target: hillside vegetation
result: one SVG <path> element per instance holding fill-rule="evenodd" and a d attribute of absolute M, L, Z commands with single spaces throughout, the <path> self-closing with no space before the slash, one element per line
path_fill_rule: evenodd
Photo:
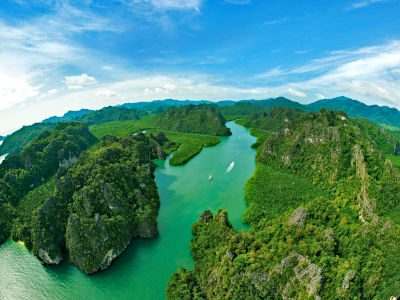
<path fill-rule="evenodd" d="M 167 110 L 159 115 L 156 120 L 156 125 L 158 128 L 172 130 L 172 131 L 203 134 L 218 136 L 226 136 L 231 134 L 230 130 L 225 125 L 226 121 L 222 115 L 214 106 L 206 105 L 187 105 L 189 106 L 174 107 Z"/>
<path fill-rule="evenodd" d="M 47 123 L 37 123 L 29 126 L 25 126 L 4 138 L 3 142 L 0 146 L 0 155 L 16 153 L 38 136 L 46 130 L 49 130 L 53 128 L 55 124 Z"/>
<path fill-rule="evenodd" d="M 220 138 L 215 136 L 172 131 L 163 129 L 156 129 L 156 116 L 150 115 L 142 118 L 136 121 L 129 121 L 111 122 L 98 125 L 94 125 L 90 127 L 90 130 L 96 137 L 101 138 L 107 135 L 123 136 L 137 132 L 144 132 L 146 135 L 153 134 L 157 135 L 161 133 L 167 137 L 168 143 L 161 145 L 165 153 L 170 154 L 173 152 L 173 157 L 168 161 L 172 165 L 182 165 L 184 164 L 200 152 L 205 147 L 214 146 L 220 142 Z"/>
<path fill-rule="evenodd" d="M 89 274 L 108 267 L 112 262 L 127 246 L 134 237 L 150 238 L 157 234 L 157 215 L 159 204 L 158 192 L 154 180 L 152 159 L 165 157 L 160 145 L 155 138 L 150 139 L 142 134 L 128 137 L 120 138 L 112 136 L 105 137 L 100 145 L 94 150 L 83 153 L 79 158 L 68 159 L 71 164 L 61 163 L 55 177 L 27 193 L 13 212 L 14 221 L 8 220 L 12 226 L 12 237 L 16 240 L 22 240 L 28 248 L 46 264 L 59 264 L 67 253 L 70 261 Z"/>
<path fill-rule="evenodd" d="M 385 157 L 371 131 L 341 112 L 325 111 L 301 114 L 287 111 L 282 119 L 282 111 L 276 110 L 267 115 L 265 121 L 273 126 L 274 132 L 265 137 L 263 143 L 257 143 L 257 171 L 246 186 L 246 198 L 249 204 L 245 219 L 250 225 L 250 232 L 236 232 L 230 224 L 226 212 L 220 211 L 215 215 L 206 211 L 193 226 L 192 254 L 196 265 L 193 271 L 181 270 L 171 278 L 168 289 L 168 299 L 354 299 L 387 299 L 391 296 L 397 296 L 400 288 L 398 245 L 400 241 L 400 229 L 398 219 L 392 213 L 398 211 L 400 195 L 400 174 Z"/>
<path fill-rule="evenodd" d="M 28 192 L 41 185 L 56 173 L 59 168 L 68 166 L 77 160 L 81 152 L 86 149 L 95 142 L 95 138 L 89 131 L 86 125 L 75 123 L 60 123 L 51 130 L 43 132 L 19 153 L 8 156 L 0 166 L 0 209 L 1 213 L 0 218 L 0 243 L 4 241 L 10 234 L 13 218 L 16 213 L 14 207 L 18 205 L 20 201 Z"/>
<path fill-rule="evenodd" d="M 115 106 L 109 106 L 96 111 L 90 112 L 81 117 L 76 118 L 76 120 L 85 123 L 89 125 L 106 123 L 107 122 L 116 121 L 137 120 L 146 115 L 146 113 L 138 110 Z"/>
<path fill-rule="evenodd" d="M 80 109 L 82 110 L 74 111 L 69 111 L 62 116 L 61 117 L 55 116 L 53 116 L 42 121 L 42 123 L 56 123 L 64 121 L 67 121 L 76 120 L 91 112 L 93 112 L 93 110 L 85 109 Z"/>

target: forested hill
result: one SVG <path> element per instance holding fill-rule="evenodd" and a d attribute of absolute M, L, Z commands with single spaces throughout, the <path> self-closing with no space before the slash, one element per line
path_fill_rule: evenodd
<path fill-rule="evenodd" d="M 81 117 L 80 117 L 75 120 L 85 123 L 89 125 L 96 124 L 100 124 L 113 121 L 137 120 L 148 113 L 134 109 L 130 109 L 116 106 L 109 106 L 96 111 L 90 112 Z"/>
<path fill-rule="evenodd" d="M 52 176 L 62 166 L 66 167 L 76 161 L 81 152 L 86 149 L 95 142 L 95 138 L 89 131 L 87 126 L 77 123 L 60 123 L 54 127 L 51 131 L 44 131 L 19 153 L 9 155 L 0 166 L 0 244 L 9 236 L 12 224 L 12 220 L 16 213 L 15 208 L 21 200 L 28 192 L 41 185 Z"/>
<path fill-rule="evenodd" d="M 3 142 L 0 146 L 0 155 L 9 153 L 10 154 L 15 153 L 19 151 L 27 144 L 46 130 L 49 130 L 55 126 L 51 123 L 37 123 L 29 126 L 25 126 L 11 134 L 6 137 Z"/>
<path fill-rule="evenodd" d="M 25 126 L 19 130 L 6 137 L 2 145 L 0 145 L 0 155 L 8 153 L 18 153 L 24 146 L 28 144 L 41 133 L 54 127 L 57 122 L 76 121 L 84 123 L 88 125 L 92 125 L 105 123 L 114 121 L 137 120 L 148 113 L 133 109 L 129 109 L 121 107 L 106 107 L 96 111 L 88 110 L 72 111 L 67 113 L 62 117 L 52 117 L 46 120 L 41 123 L 37 123 L 29 126 Z"/>
<path fill-rule="evenodd" d="M 192 254 L 195 260 L 195 271 L 181 270 L 171 278 L 167 295 L 171 299 L 197 298 L 278 299 L 282 298 L 305 299 L 388 299 L 392 296 L 397 296 L 400 289 L 400 258 L 398 254 L 398 247 L 400 240 L 400 174 L 376 147 L 378 143 L 371 132 L 341 112 L 325 111 L 301 114 L 277 111 L 265 116 L 265 122 L 275 123 L 273 132 L 255 131 L 261 140 L 257 149 L 257 171 L 246 187 L 246 196 L 249 206 L 244 218 L 250 225 L 249 233 L 237 232 L 230 226 L 227 214 L 223 211 L 214 215 L 210 212 L 205 212 L 193 227 Z"/>
<path fill-rule="evenodd" d="M 225 125 L 226 120 L 218 110 L 216 107 L 208 105 L 187 105 L 189 106 L 175 107 L 170 108 L 158 116 L 156 123 L 158 127 L 174 131 L 204 134 L 220 136 L 229 135 L 231 134 L 229 129 Z"/>
<path fill-rule="evenodd" d="M 0 166 L 0 243 L 4 242 L 11 234 L 14 240 L 23 242 L 39 258 L 46 264 L 59 264 L 65 255 L 84 272 L 89 274 L 108 267 L 117 256 L 125 250 L 133 237 L 151 238 L 157 234 L 157 217 L 159 205 L 159 198 L 154 178 L 154 166 L 151 160 L 166 158 L 161 146 L 168 142 L 163 134 L 146 136 L 140 133 L 119 138 L 112 136 L 105 136 L 100 144 L 88 150 L 97 140 L 90 132 L 86 124 L 75 122 L 62 122 L 55 125 L 53 129 L 42 133 L 18 153 L 8 156 Z"/>
<path fill-rule="evenodd" d="M 85 109 L 80 109 L 82 110 L 74 111 L 69 111 L 62 116 L 60 117 L 54 116 L 46 119 L 41 122 L 45 123 L 57 123 L 63 121 L 67 121 L 76 120 L 82 117 L 91 112 L 93 112 L 93 110 Z"/>
<path fill-rule="evenodd" d="M 65 114 L 61 117 L 52 117 L 45 120 L 43 122 L 51 123 L 55 123 L 63 121 L 72 121 L 70 120 L 79 121 L 90 125 L 95 124 L 99 124 L 114 121 L 136 120 L 143 116 L 147 114 L 143 111 L 117 106 L 109 106 L 103 108 L 99 110 L 92 110 L 84 109 L 77 111 L 70 111 Z"/>
<path fill-rule="evenodd" d="M 270 110 L 259 112 L 245 117 L 240 122 L 247 127 L 265 130 L 271 132 L 277 132 L 287 127 L 288 126 L 287 122 L 290 120 L 295 120 L 300 119 L 301 121 L 305 114 L 304 112 L 297 110 L 282 108 L 275 108 Z M 351 123 L 356 126 L 366 135 L 368 135 L 376 148 L 386 154 L 400 155 L 400 138 L 397 133 L 382 127 L 365 119 L 351 119 Z M 325 112 L 327 110 L 321 110 Z"/>
<path fill-rule="evenodd" d="M 143 102 L 127 103 L 120 105 L 123 107 L 131 109 L 135 109 L 144 111 L 153 112 L 161 112 L 169 108 L 173 107 L 177 107 L 191 105 L 207 104 L 211 104 L 214 102 L 203 100 L 196 101 L 188 100 L 182 100 L 166 99 L 164 100 L 156 100 L 148 102 Z"/>
<path fill-rule="evenodd" d="M 112 121 L 135 120 L 143 116 L 145 112 L 149 112 L 158 114 L 172 107 L 183 107 L 191 105 L 214 104 L 226 119 L 231 120 L 241 118 L 265 110 L 278 107 L 283 108 L 292 108 L 304 111 L 318 111 L 322 108 L 333 110 L 340 110 L 352 117 L 367 119 L 378 124 L 396 127 L 400 127 L 400 113 L 397 109 L 384 106 L 379 106 L 375 105 L 369 106 L 361 102 L 344 97 L 321 100 L 308 105 L 304 105 L 283 97 L 277 97 L 264 100 L 220 101 L 218 102 L 204 101 L 181 101 L 169 99 L 149 102 L 126 103 L 120 106 L 112 107 L 107 107 L 97 111 L 85 109 L 77 111 L 71 111 L 60 117 L 52 117 L 45 120 L 41 123 L 30 126 L 26 126 L 5 138 L 4 145 L 0 145 L 0 155 L 6 153 L 17 152 L 41 132 L 51 127 L 51 123 L 55 123 L 63 121 L 74 120 L 85 122 L 91 124 L 99 124 Z M 164 122 L 169 126 L 174 127 L 170 122 Z"/>

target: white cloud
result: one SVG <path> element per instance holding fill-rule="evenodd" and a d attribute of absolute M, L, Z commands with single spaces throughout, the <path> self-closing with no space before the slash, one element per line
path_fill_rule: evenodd
<path fill-rule="evenodd" d="M 18 4 L 28 6 L 51 5 L 50 13 L 34 18 L 10 23 L 0 20 L 0 38 L 1 42 L 0 61 L 0 111 L 11 106 L 28 101 L 37 101 L 50 95 L 46 92 L 49 88 L 47 84 L 53 87 L 55 80 L 61 80 L 60 67 L 66 64 L 83 66 L 89 62 L 94 55 L 95 50 L 89 55 L 86 50 L 79 46 L 74 40 L 76 34 L 91 31 L 117 31 L 124 27 L 112 22 L 108 19 L 97 15 L 88 10 L 75 8 L 69 1 L 60 1 L 42 0 L 34 1 L 18 0 Z"/>
<path fill-rule="evenodd" d="M 295 97 L 299 97 L 303 98 L 307 97 L 306 94 L 299 90 L 294 89 L 292 88 L 288 88 L 288 91 L 287 92 L 291 95 Z"/>
<path fill-rule="evenodd" d="M 119 95 L 114 91 L 112 90 L 103 90 L 98 92 L 97 91 L 96 95 L 100 96 L 111 97 L 115 97 Z"/>
<path fill-rule="evenodd" d="M 288 18 L 286 17 L 283 18 L 270 20 L 263 22 L 263 25 L 277 25 L 285 23 L 288 21 Z"/>
<path fill-rule="evenodd" d="M 41 120 L 54 114 L 58 115 L 72 109 L 88 108 L 97 109 L 107 105 L 113 105 L 127 102 L 146 101 L 169 98 L 198 100 L 207 99 L 211 100 L 232 99 L 263 99 L 271 97 L 284 96 L 303 102 L 344 95 L 370 103 L 400 107 L 400 41 L 394 41 L 378 46 L 349 50 L 333 51 L 329 56 L 314 61 L 300 69 L 304 71 L 319 69 L 316 74 L 314 70 L 303 74 L 297 68 L 296 73 L 289 69 L 285 70 L 280 67 L 264 72 L 264 78 L 311 75 L 311 79 L 303 80 L 285 80 L 285 84 L 273 86 L 264 83 L 254 87 L 254 78 L 250 79 L 253 86 L 246 87 L 220 84 L 216 78 L 199 74 L 188 73 L 159 75 L 134 72 L 127 72 L 118 78 L 125 78 L 119 81 L 88 86 L 84 89 L 76 90 L 69 90 L 67 94 L 59 93 L 40 102 L 27 101 L 24 107 L 17 105 L 0 112 L 0 129 L 6 132 L 19 126 Z M 35 95 L 40 87 L 33 86 L 25 92 Z M 81 81 L 72 83 L 76 85 L 81 85 Z M 29 83 L 29 78 L 24 79 Z M 90 77 L 87 73 L 85 78 Z M 17 121 L 15 115 L 19 116 Z"/>
<path fill-rule="evenodd" d="M 69 89 L 78 89 L 82 88 L 86 86 L 92 85 L 97 83 L 96 79 L 93 77 L 92 77 L 85 73 L 82 74 L 77 76 L 65 76 L 65 80 L 64 81 L 66 85 Z"/>
<path fill-rule="evenodd" d="M 194 10 L 199 11 L 202 3 L 202 0 L 131 0 L 130 5 L 133 9 L 141 9 L 145 6 L 151 6 L 155 9 L 162 10 Z"/>
<path fill-rule="evenodd" d="M 51 96 L 52 95 L 54 95 L 58 93 L 58 90 L 56 89 L 52 89 L 48 91 L 47 94 Z"/>
<path fill-rule="evenodd" d="M 388 2 L 396 2 L 399 0 L 363 0 L 361 1 L 353 2 L 349 7 L 348 5 L 347 10 L 351 10 L 364 8 L 374 4 Z"/>
<path fill-rule="evenodd" d="M 269 79 L 280 76 L 286 73 L 280 68 L 282 67 L 276 67 L 274 68 L 269 70 L 265 72 L 258 74 L 253 77 L 256 79 Z"/>
<path fill-rule="evenodd" d="M 225 0 L 226 3 L 238 5 L 247 5 L 251 3 L 253 1 L 251 0 Z"/>
<path fill-rule="evenodd" d="M 102 68 L 103 70 L 108 71 L 112 71 L 114 68 L 113 67 L 108 65 L 104 65 Z"/>

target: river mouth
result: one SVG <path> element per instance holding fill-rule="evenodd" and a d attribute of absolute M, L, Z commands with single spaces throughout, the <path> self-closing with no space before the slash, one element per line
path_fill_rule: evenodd
<path fill-rule="evenodd" d="M 222 138 L 221 143 L 213 147 L 207 148 L 183 166 L 170 166 L 168 161 L 156 161 L 157 167 L 155 177 L 160 196 L 161 204 L 158 219 L 159 234 L 156 238 L 147 240 L 133 240 L 128 248 L 112 265 L 108 270 L 89 276 L 85 275 L 74 266 L 67 262 L 55 267 L 45 267 L 24 247 L 10 240 L 0 247 L 0 299 L 82 299 L 164 299 L 168 281 L 172 274 L 182 267 L 190 269 L 194 266 L 190 253 L 191 227 L 206 209 L 216 212 L 220 207 L 229 212 L 229 219 L 234 227 L 239 230 L 247 228 L 242 222 L 242 216 L 246 207 L 244 199 L 244 186 L 255 170 L 255 150 L 250 147 L 256 140 L 247 129 L 232 122 L 226 123 L 232 132 L 231 136 Z M 225 172 L 233 161 L 235 166 L 229 172 Z M 212 180 L 208 179 L 212 174 Z"/>

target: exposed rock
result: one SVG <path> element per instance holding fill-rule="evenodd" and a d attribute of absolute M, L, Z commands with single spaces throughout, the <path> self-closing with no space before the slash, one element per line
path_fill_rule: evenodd
<path fill-rule="evenodd" d="M 333 230 L 330 228 L 329 228 L 325 230 L 326 241 L 329 243 L 333 243 L 335 242 L 335 238 Z"/>
<path fill-rule="evenodd" d="M 151 238 L 155 237 L 158 233 L 157 225 L 157 221 L 154 219 L 149 219 L 145 221 L 138 224 L 134 233 L 134 237 L 147 238 Z"/>
<path fill-rule="evenodd" d="M 339 294 L 344 294 L 350 288 L 350 284 L 353 279 L 355 278 L 356 272 L 352 270 L 349 270 L 345 275 L 342 285 L 341 289 L 339 290 Z"/>
<path fill-rule="evenodd" d="M 290 155 L 286 154 L 282 156 L 282 161 L 285 166 L 289 165 L 291 161 L 291 159 Z"/>
<path fill-rule="evenodd" d="M 303 228 L 307 219 L 308 214 L 305 208 L 300 207 L 295 210 L 294 211 L 288 222 L 288 225 L 291 226 L 295 225 L 296 226 L 299 228 Z"/>
<path fill-rule="evenodd" d="M 232 261 L 234 259 L 234 255 L 233 254 L 230 250 L 227 250 L 225 254 L 226 258 L 227 256 L 229 260 Z"/>
<path fill-rule="evenodd" d="M 297 253 L 293 253 L 281 260 L 281 263 L 276 270 L 281 273 L 288 269 L 293 271 L 295 277 L 291 280 L 297 280 L 301 285 L 305 287 L 307 292 L 310 296 L 314 296 L 318 297 L 318 294 L 322 286 L 323 278 L 322 270 L 318 265 L 314 264 L 307 258 Z M 286 287 L 290 289 L 291 283 L 289 281 Z"/>
<path fill-rule="evenodd" d="M 60 160 L 59 162 L 59 166 L 60 168 L 62 167 L 66 167 L 66 168 L 70 166 L 78 161 L 78 157 L 74 156 L 70 153 L 69 158 Z"/>
<path fill-rule="evenodd" d="M 283 132 L 285 136 L 289 136 L 290 132 L 291 132 L 289 128 L 284 128 Z"/>
<path fill-rule="evenodd" d="M 360 145 L 356 144 L 353 149 L 353 154 L 352 165 L 355 165 L 356 169 L 356 176 L 360 179 L 361 183 L 361 188 L 357 198 L 359 206 L 359 219 L 364 223 L 372 222 L 375 223 L 379 220 L 377 215 L 375 213 L 375 206 L 373 201 L 369 197 L 368 191 L 367 170 L 366 165 L 362 151 Z"/>
<path fill-rule="evenodd" d="M 39 249 L 38 256 L 45 264 L 54 264 L 56 265 L 60 263 L 63 259 L 64 258 L 60 255 L 56 255 L 55 257 L 51 257 L 47 251 L 43 249 Z"/>

